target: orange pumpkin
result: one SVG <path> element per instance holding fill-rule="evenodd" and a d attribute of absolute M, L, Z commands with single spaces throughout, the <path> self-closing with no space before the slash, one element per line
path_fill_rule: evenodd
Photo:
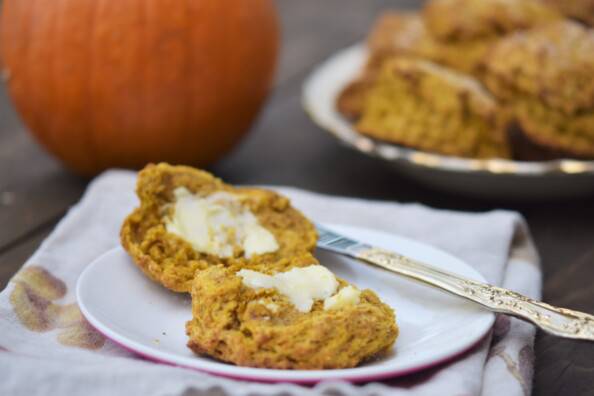
<path fill-rule="evenodd" d="M 271 85 L 278 47 L 278 22 L 273 0 L 59 0 L 46 1 L 24 0 L 5 0 L 0 21 L 0 53 L 11 96 L 24 121 L 40 142 L 69 167 L 82 174 L 90 175 L 109 167 L 139 167 L 149 162 L 164 161 L 202 166 L 212 162 L 231 149 L 252 123 Z"/>

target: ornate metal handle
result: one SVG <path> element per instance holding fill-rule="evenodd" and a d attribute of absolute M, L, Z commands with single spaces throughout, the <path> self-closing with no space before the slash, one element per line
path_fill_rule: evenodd
<path fill-rule="evenodd" d="M 534 300 L 513 291 L 463 278 L 457 275 L 440 270 L 396 253 L 377 248 L 366 248 L 349 252 L 355 257 L 371 264 L 408 277 L 472 301 L 481 305 L 492 311 L 511 315 L 530 322 L 545 331 L 560 337 L 584 340 L 594 341 L 594 316 L 584 313 L 554 306 Z"/>

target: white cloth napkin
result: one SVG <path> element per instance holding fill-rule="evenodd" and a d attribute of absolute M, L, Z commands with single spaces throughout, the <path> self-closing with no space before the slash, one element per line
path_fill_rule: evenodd
<path fill-rule="evenodd" d="M 498 318 L 491 336 L 470 352 L 452 362 L 434 369 L 398 379 L 358 385 L 342 382 L 327 382 L 308 387 L 289 384 L 266 384 L 237 381 L 186 369 L 147 362 L 122 349 L 93 330 L 81 316 L 75 301 L 75 285 L 80 272 L 100 254 L 118 245 L 119 228 L 124 217 L 138 203 L 134 193 L 135 175 L 127 171 L 108 171 L 92 182 L 81 201 L 72 208 L 51 234 L 0 294 L 0 394 L 5 395 L 154 395 L 456 395 L 529 395 L 531 391 L 534 328 L 504 315 Z M 295 189 L 274 188 L 290 197 L 294 205 L 314 220 L 369 227 L 417 239 L 436 246 L 457 256 L 474 266 L 492 283 L 511 288 L 532 297 L 541 298 L 541 276 L 538 259 L 525 224 L 518 214 L 502 211 L 475 214 L 436 210 L 415 204 L 402 204 L 325 196 Z"/>

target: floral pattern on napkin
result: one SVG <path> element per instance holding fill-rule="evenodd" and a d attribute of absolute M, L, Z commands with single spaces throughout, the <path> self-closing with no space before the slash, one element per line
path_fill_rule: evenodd
<path fill-rule="evenodd" d="M 60 329 L 56 340 L 66 346 L 70 346 L 94 350 L 99 349 L 105 344 L 105 338 L 89 325 L 76 303 L 61 305 L 54 302 L 66 295 L 67 287 L 65 283 L 40 266 L 32 266 L 22 268 L 11 281 L 15 284 L 10 297 L 10 302 L 19 321 L 30 331 L 43 332 Z"/>

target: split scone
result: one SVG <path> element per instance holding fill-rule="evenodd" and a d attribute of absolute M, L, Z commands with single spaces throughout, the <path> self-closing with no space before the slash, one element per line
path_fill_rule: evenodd
<path fill-rule="evenodd" d="M 506 134 L 506 117 L 494 99 L 477 80 L 433 63 L 421 60 L 399 57 L 385 64 L 374 85 L 367 96 L 362 115 L 356 125 L 357 130 L 372 137 L 425 151 L 454 156 L 478 158 L 509 158 L 509 150 Z"/>
<path fill-rule="evenodd" d="M 526 137 L 537 144 L 570 157 L 587 158 L 594 158 L 594 31 L 569 20 L 550 24 L 528 31 L 516 33 L 499 42 L 489 53 L 483 65 L 483 79 L 488 88 L 512 111 Z"/>
<path fill-rule="evenodd" d="M 189 337 L 188 346 L 196 353 L 209 355 L 220 360 L 244 366 L 284 369 L 325 369 L 353 367 L 365 360 L 389 349 L 394 343 L 398 333 L 393 310 L 379 300 L 376 294 L 369 290 L 360 290 L 335 276 L 310 255 L 289 271 L 276 272 L 269 269 L 261 272 L 220 266 L 212 267 L 198 273 L 194 281 L 192 291 L 192 305 L 193 319 L 186 324 L 186 331 Z"/>
<path fill-rule="evenodd" d="M 184 166 L 173 166 L 163 163 L 156 165 L 148 165 L 138 174 L 137 189 L 140 205 L 125 220 L 121 229 L 121 243 L 136 264 L 152 279 L 177 292 L 189 292 L 195 273 L 214 265 L 230 266 L 260 270 L 271 269 L 283 270 L 291 267 L 293 258 L 311 252 L 315 247 L 317 236 L 314 226 L 298 211 L 291 206 L 288 199 L 272 191 L 253 188 L 236 188 L 228 185 L 207 172 Z"/>

